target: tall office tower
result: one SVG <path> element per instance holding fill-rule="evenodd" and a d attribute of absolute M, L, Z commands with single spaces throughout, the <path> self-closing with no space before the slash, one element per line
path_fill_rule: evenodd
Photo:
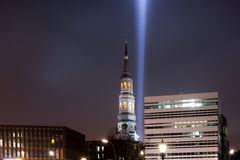
<path fill-rule="evenodd" d="M 167 143 L 167 155 L 165 159 L 178 160 L 182 159 L 197 160 L 226 160 L 222 155 L 226 155 L 226 150 L 224 145 L 227 145 L 226 140 L 226 134 L 221 132 L 226 129 L 225 122 L 220 122 L 225 118 L 221 118 L 218 93 L 214 92 L 204 93 L 184 94 L 164 96 L 144 97 L 144 121 L 145 147 L 146 159 L 159 159 L 159 150 L 158 145 L 162 140 Z"/>
<path fill-rule="evenodd" d="M 138 140 L 138 138 L 136 135 L 136 124 L 135 105 L 135 99 L 133 93 L 133 80 L 129 72 L 128 63 L 128 55 L 127 42 L 125 42 L 125 50 L 124 59 L 123 72 L 120 78 L 120 87 L 119 104 L 118 123 L 118 133 L 117 135 L 118 139 L 127 140 Z"/>
<path fill-rule="evenodd" d="M 55 159 L 62 160 L 78 160 L 85 155 L 85 136 L 82 134 L 66 127 L 54 126 L 36 126 L 14 125 L 0 125 L 0 160 L 57 160 Z"/>

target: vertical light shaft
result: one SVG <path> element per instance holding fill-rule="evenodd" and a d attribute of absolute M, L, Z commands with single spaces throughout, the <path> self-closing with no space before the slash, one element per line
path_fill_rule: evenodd
<path fill-rule="evenodd" d="M 139 140 L 143 140 L 144 139 L 143 126 L 143 114 L 144 108 L 143 110 L 144 100 L 144 67 L 145 47 L 145 42 L 146 22 L 146 15 L 147 3 L 146 5 L 147 0 L 136 0 L 137 10 L 137 35 L 137 133 L 140 137 L 139 136 Z"/>

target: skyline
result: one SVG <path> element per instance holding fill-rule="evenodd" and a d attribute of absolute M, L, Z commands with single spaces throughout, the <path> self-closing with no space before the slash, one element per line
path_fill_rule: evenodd
<path fill-rule="evenodd" d="M 118 108 L 119 78 L 121 74 L 124 49 L 124 40 L 128 39 L 130 70 L 136 83 L 137 71 L 137 55 L 136 6 L 135 1 L 112 2 L 107 0 L 100 2 L 87 0 L 79 2 L 47 1 L 23 3 L 16 1 L 0 1 L 0 8 L 2 13 L 0 17 L 2 24 L 0 28 L 1 35 L 0 40 L 0 71 L 1 75 L 0 86 L 0 124 L 50 125 L 64 125 L 85 134 L 88 139 L 98 139 L 103 137 L 109 128 L 116 127 Z M 144 96 L 168 95 L 181 93 L 198 93 L 218 90 L 223 114 L 227 117 L 229 124 L 229 131 L 230 145 L 240 149 L 240 131 L 237 127 L 240 120 L 238 114 L 240 110 L 238 106 L 240 79 L 239 71 L 240 65 L 238 61 L 240 57 L 240 19 L 240 2 L 236 1 L 227 2 L 211 1 L 192 2 L 184 1 L 153 1 L 148 1 L 146 35 Z"/>

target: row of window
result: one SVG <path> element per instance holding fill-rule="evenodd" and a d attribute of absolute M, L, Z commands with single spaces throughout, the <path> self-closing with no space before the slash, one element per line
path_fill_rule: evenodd
<path fill-rule="evenodd" d="M 218 116 L 218 113 L 210 113 L 208 114 L 193 114 L 185 115 L 181 115 L 171 116 L 173 115 L 169 116 L 145 116 L 145 119 L 156 119 L 171 118 L 176 118 L 191 117 L 198 117 L 213 116 Z"/>
<path fill-rule="evenodd" d="M 179 116 L 184 115 L 200 115 L 204 114 L 202 115 L 212 114 L 216 114 L 219 112 L 212 111 L 206 112 L 202 112 L 198 111 L 200 112 L 194 112 L 184 113 L 178 112 L 180 113 L 164 113 L 164 112 L 157 114 L 145 114 L 145 117 L 161 116 L 176 116 L 181 115 Z"/>
<path fill-rule="evenodd" d="M 42 129 L 44 130 L 29 130 L 31 129 L 27 130 L 14 130 L 11 128 L 0 128 L 0 137 L 16 137 L 20 138 L 27 137 L 50 137 L 55 136 L 53 135 L 59 136 L 63 135 L 63 132 L 61 131 L 53 131 Z"/>
<path fill-rule="evenodd" d="M 175 121 L 174 123 L 172 122 L 156 123 L 152 122 L 154 123 L 145 123 L 146 126 L 155 125 L 166 125 L 181 124 L 195 124 L 210 123 L 214 123 L 219 121 L 217 120 L 203 120 L 205 121 L 201 120 L 193 120 L 189 121 Z"/>
<path fill-rule="evenodd" d="M 165 133 L 151 134 L 147 134 L 144 136 L 161 136 L 176 135 L 189 135 L 204 134 L 216 134 L 219 132 L 217 131 L 211 131 L 201 132 L 195 131 L 197 132 L 185 132 L 171 133 Z"/>
<path fill-rule="evenodd" d="M 167 153 L 167 156 L 175 156 L 190 155 L 214 155 L 212 154 L 216 155 L 219 153 L 217 152 L 180 152 L 176 153 Z M 159 153 L 155 154 L 154 153 L 152 154 L 146 154 L 146 156 L 159 156 Z"/>
<path fill-rule="evenodd" d="M 0 139 L 0 147 L 11 147 L 16 148 L 29 147 L 33 146 L 35 147 L 39 147 L 56 146 L 63 146 L 63 140 L 57 139 L 56 140 L 53 136 L 53 138 L 44 140 L 45 139 L 33 140 L 28 140 L 22 139 L 8 138 Z"/>
<path fill-rule="evenodd" d="M 0 158 L 17 158 L 15 157 L 22 158 L 45 158 L 50 157 L 58 159 L 63 159 L 64 157 L 64 153 L 63 149 L 59 149 L 51 150 L 53 149 L 45 150 L 18 150 L 4 149 L 3 152 L 0 150 Z"/>
<path fill-rule="evenodd" d="M 121 102 L 119 102 L 119 106 L 120 110 L 124 110 L 122 109 L 126 110 L 129 110 L 133 112 L 134 112 L 134 103 L 125 101 Z"/>
<path fill-rule="evenodd" d="M 194 145 L 205 145 L 218 144 L 218 141 L 214 140 L 210 141 L 212 140 L 207 140 L 203 141 L 184 141 L 170 142 L 166 142 L 167 144 L 167 146 L 179 146 Z M 154 147 L 158 146 L 160 142 L 147 142 L 145 146 Z"/>
<path fill-rule="evenodd" d="M 189 156 L 185 157 L 187 156 L 175 157 L 166 157 L 165 160 L 171 159 L 175 159 L 173 160 L 178 159 L 182 159 L 183 160 L 188 159 L 192 160 L 190 159 L 196 159 L 197 158 L 198 159 L 199 157 L 199 160 L 208 160 L 208 159 L 212 160 L 213 158 L 217 160 L 218 160 L 218 156 L 214 155 L 216 156 Z M 154 157 L 150 156 L 152 157 L 150 157 L 147 155 L 146 154 L 145 159 L 149 159 L 150 158 L 151 160 L 156 159 L 154 160 L 159 160 L 159 155 Z"/>
<path fill-rule="evenodd" d="M 121 90 L 133 90 L 133 84 L 130 82 L 128 82 L 124 81 L 126 82 L 121 82 L 120 84 Z"/>
<path fill-rule="evenodd" d="M 157 115 L 172 114 L 187 114 L 192 113 L 190 114 L 197 113 L 203 113 L 216 112 L 217 114 L 218 110 L 219 109 L 206 109 L 202 110 L 202 109 L 200 110 L 182 110 L 174 111 L 162 112 L 159 110 L 158 112 L 146 113 L 148 115 Z"/>
<path fill-rule="evenodd" d="M 216 98 L 212 98 L 214 99 L 193 99 L 181 100 L 165 101 L 155 102 L 145 103 L 145 109 L 152 109 L 167 108 L 171 108 L 188 107 L 192 107 L 192 108 L 196 107 L 209 106 L 218 105 L 218 99 Z"/>
<path fill-rule="evenodd" d="M 197 127 L 201 127 L 214 126 L 218 126 L 218 124 L 216 123 L 212 123 L 210 124 L 194 124 L 180 125 L 176 125 L 162 126 L 148 126 L 143 128 L 148 129 L 154 129 L 169 128 L 189 128 L 193 127 L 193 128 Z"/>
<path fill-rule="evenodd" d="M 195 138 L 210 137 L 216 137 L 219 135 L 215 134 L 211 134 L 207 135 L 197 135 L 183 136 L 185 135 L 181 136 L 156 136 L 152 137 L 154 136 L 150 137 L 146 137 L 146 139 L 161 139 L 172 138 L 170 139 L 177 138 Z"/>

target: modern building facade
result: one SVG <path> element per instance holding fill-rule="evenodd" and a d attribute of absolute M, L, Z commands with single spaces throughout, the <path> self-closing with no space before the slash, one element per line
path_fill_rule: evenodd
<path fill-rule="evenodd" d="M 113 159 L 122 160 L 143 160 L 144 158 L 144 147 L 142 142 L 129 140 L 111 140 L 107 143 L 103 143 L 100 141 L 87 141 L 88 150 L 88 154 L 87 159 L 90 160 L 115 160 Z"/>
<path fill-rule="evenodd" d="M 228 144 L 226 137 L 226 133 L 222 131 L 227 129 L 222 120 L 224 119 L 221 117 L 218 94 L 217 92 L 212 92 L 208 93 L 184 94 L 164 96 L 144 97 L 144 117 L 145 151 L 146 159 L 159 159 L 159 151 L 158 146 L 162 139 L 166 142 L 168 147 L 166 159 L 177 160 L 183 159 L 196 160 L 227 160 L 228 157 L 226 157 L 228 150 L 226 149 Z"/>
<path fill-rule="evenodd" d="M 13 159 L 36 160 L 53 160 L 57 159 L 62 160 L 79 160 L 81 156 L 84 156 L 85 152 L 85 136 L 82 134 L 66 127 L 46 126 L 34 126 L 12 125 L 0 125 L 0 160 L 9 159 Z"/>
<path fill-rule="evenodd" d="M 135 99 L 133 93 L 133 80 L 129 72 L 128 63 L 128 53 L 127 42 L 125 42 L 125 50 L 124 59 L 123 72 L 120 78 L 120 87 L 119 104 L 118 123 L 117 139 L 128 140 L 138 140 L 138 138 L 136 132 L 136 124 L 135 105 Z"/>

